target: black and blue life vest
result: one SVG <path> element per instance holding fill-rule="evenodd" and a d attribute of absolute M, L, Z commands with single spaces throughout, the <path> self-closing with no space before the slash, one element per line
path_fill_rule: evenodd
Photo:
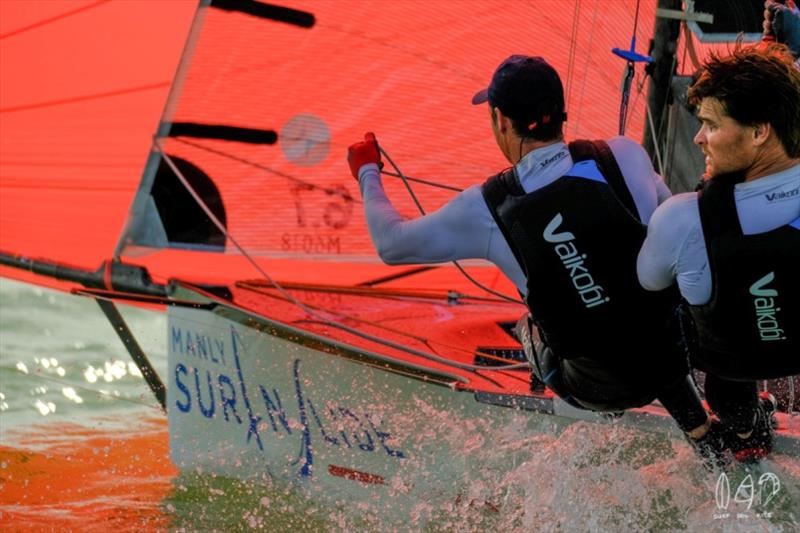
<path fill-rule="evenodd" d="M 708 303 L 697 306 L 688 306 L 694 320 L 699 345 L 693 356 L 705 370 L 730 379 L 771 379 L 800 374 L 800 217 L 788 224 L 767 232 L 749 235 L 743 234 L 736 207 L 734 190 L 741 177 L 726 175 L 709 180 L 698 194 L 699 210 L 712 279 L 712 294 Z"/>
<path fill-rule="evenodd" d="M 686 374 L 686 361 L 672 355 L 664 356 L 664 346 L 675 339 L 666 340 L 679 299 L 676 288 L 655 292 L 647 291 L 639 284 L 636 269 L 637 256 L 646 235 L 646 226 L 641 223 L 636 205 L 611 150 L 604 141 L 576 141 L 568 145 L 575 164 L 567 174 L 548 185 L 529 193 L 524 191 L 513 168 L 492 177 L 483 184 L 484 199 L 527 278 L 526 303 L 544 341 L 560 359 L 572 361 L 587 358 L 605 365 L 611 373 L 644 384 L 643 368 L 647 368 L 646 374 L 661 373 L 666 381 Z"/>

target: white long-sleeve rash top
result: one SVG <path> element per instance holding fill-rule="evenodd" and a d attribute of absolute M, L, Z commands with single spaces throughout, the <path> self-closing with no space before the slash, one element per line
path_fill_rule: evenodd
<path fill-rule="evenodd" d="M 697 193 L 684 193 L 672 197 L 657 209 L 651 219 L 647 236 L 639 255 L 637 265 L 638 276 L 642 286 L 651 290 L 660 290 L 677 281 L 681 294 L 692 305 L 704 305 L 710 300 L 712 289 L 712 280 L 699 211 Z M 795 165 L 787 170 L 758 179 L 736 185 L 734 191 L 737 213 L 744 234 L 756 234 L 766 232 L 796 221 L 800 215 L 800 165 Z"/>
<path fill-rule="evenodd" d="M 516 286 L 522 293 L 526 294 L 526 278 L 484 201 L 480 185 L 474 185 L 461 192 L 436 211 L 412 220 L 403 220 L 386 195 L 382 185 L 377 164 L 365 164 L 359 170 L 359 183 L 364 202 L 366 219 L 372 241 L 381 259 L 388 264 L 439 263 L 465 259 L 485 259 L 496 265 Z M 620 167 L 622 174 L 635 202 L 642 222 L 647 224 L 656 207 L 670 196 L 669 190 L 655 171 L 647 154 L 638 144 L 624 137 L 616 137 L 607 141 Z M 565 143 L 559 142 L 529 152 L 515 167 L 525 192 L 532 192 L 549 184 L 567 173 L 574 164 Z"/>

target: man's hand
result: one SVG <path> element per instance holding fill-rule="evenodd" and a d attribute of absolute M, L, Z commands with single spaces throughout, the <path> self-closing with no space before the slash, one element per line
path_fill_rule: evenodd
<path fill-rule="evenodd" d="M 375 136 L 373 132 L 367 132 L 364 137 L 364 141 L 353 144 L 348 148 L 348 163 L 350 167 L 351 173 L 357 181 L 359 178 L 359 171 L 362 166 L 366 164 L 374 163 L 381 167 L 383 167 L 380 154 Z"/>
<path fill-rule="evenodd" d="M 765 2 L 764 23 L 763 23 L 765 35 L 772 35 L 777 42 L 786 44 L 796 58 L 800 57 L 800 11 L 794 2 L 788 1 L 785 4 L 779 3 L 774 0 L 768 0 Z"/>

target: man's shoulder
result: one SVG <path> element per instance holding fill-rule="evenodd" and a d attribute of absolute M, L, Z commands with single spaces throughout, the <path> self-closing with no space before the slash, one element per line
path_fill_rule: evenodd
<path fill-rule="evenodd" d="M 650 165 L 650 157 L 642 145 L 633 140 L 621 135 L 605 140 L 618 162 L 623 160 L 646 161 Z"/>
<path fill-rule="evenodd" d="M 606 143 L 617 160 L 643 156 L 649 159 L 648 154 L 640 144 L 633 140 L 624 136 L 619 135 L 606 139 L 591 140 L 589 139 L 581 139 L 577 142 Z"/>
<path fill-rule="evenodd" d="M 696 193 L 681 193 L 670 197 L 657 207 L 650 220 L 649 226 L 651 230 L 662 234 L 667 233 L 675 236 L 688 234 L 691 230 L 699 226 L 700 222 L 698 203 L 698 198 Z"/>

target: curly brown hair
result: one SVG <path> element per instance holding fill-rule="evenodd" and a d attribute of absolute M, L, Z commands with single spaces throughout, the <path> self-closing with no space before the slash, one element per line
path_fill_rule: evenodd
<path fill-rule="evenodd" d="M 740 41 L 729 55 L 711 54 L 699 76 L 690 88 L 688 94 L 689 104 L 698 105 L 703 98 L 710 97 L 719 100 L 728 115 L 742 125 L 750 126 L 767 123 L 771 125 L 790 159 L 800 157 L 800 71 L 794 63 L 789 49 L 783 44 L 773 43 L 743 47 Z"/>

